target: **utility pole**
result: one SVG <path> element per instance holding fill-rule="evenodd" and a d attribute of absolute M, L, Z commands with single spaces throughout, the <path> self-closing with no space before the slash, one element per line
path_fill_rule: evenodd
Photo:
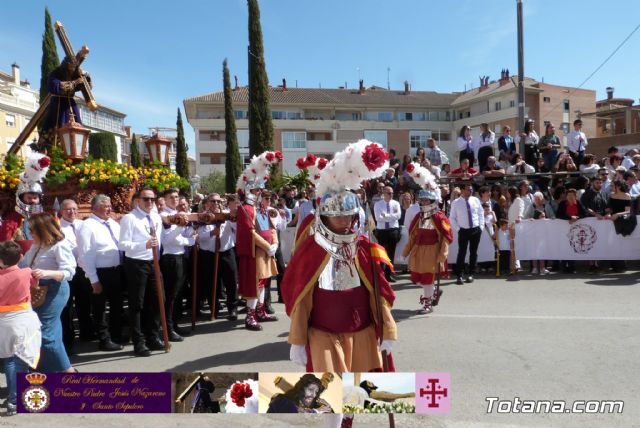
<path fill-rule="evenodd" d="M 518 52 L 518 120 L 517 129 L 521 131 L 523 130 L 525 117 L 525 93 L 523 79 L 524 81 L 524 61 L 523 38 L 523 23 L 522 4 L 522 0 L 517 0 L 517 30 Z M 524 138 L 520 139 L 519 149 L 520 153 L 524 153 Z"/>
<path fill-rule="evenodd" d="M 387 67 L 387 89 L 390 90 L 390 67 Z"/>

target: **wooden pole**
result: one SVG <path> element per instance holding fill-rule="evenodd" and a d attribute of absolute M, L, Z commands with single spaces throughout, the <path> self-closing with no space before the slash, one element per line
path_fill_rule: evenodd
<path fill-rule="evenodd" d="M 216 239 L 215 249 L 214 264 L 214 273 L 211 303 L 212 301 L 211 315 L 210 320 L 216 320 L 216 313 L 215 315 L 217 304 L 216 300 L 217 298 L 217 286 L 219 258 L 220 240 L 220 236 L 217 236 Z"/>
<path fill-rule="evenodd" d="M 198 245 L 197 243 L 193 246 L 192 255 L 192 283 L 191 281 L 192 289 L 191 328 L 193 331 L 195 328 L 196 321 L 197 303 L 197 281 L 198 271 L 197 267 L 198 259 Z"/>
<path fill-rule="evenodd" d="M 166 353 L 168 353 L 171 347 L 168 336 L 167 321 L 164 302 L 164 293 L 161 273 L 158 254 L 158 247 L 152 247 L 153 261 L 156 291 L 160 315 L 162 325 L 164 348 Z M 156 237 L 156 231 L 153 226 L 150 231 L 152 237 Z"/>

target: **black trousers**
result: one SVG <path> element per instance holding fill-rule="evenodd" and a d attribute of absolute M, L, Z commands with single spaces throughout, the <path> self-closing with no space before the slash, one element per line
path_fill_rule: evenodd
<path fill-rule="evenodd" d="M 160 336 L 160 320 L 157 293 L 156 294 L 155 275 L 152 261 L 139 260 L 126 257 L 124 259 L 124 268 L 128 290 L 128 301 L 131 335 L 134 345 L 143 344 L 145 340 L 159 340 Z"/>
<path fill-rule="evenodd" d="M 183 255 L 162 254 L 160 261 L 165 295 L 165 311 L 167 319 L 167 327 L 170 332 L 179 323 L 181 305 L 177 300 L 182 298 L 181 292 L 185 282 L 185 263 Z"/>
<path fill-rule="evenodd" d="M 73 343 L 75 337 L 74 316 L 74 305 L 75 307 L 75 314 L 78 320 L 80 335 L 81 339 L 88 338 L 93 335 L 93 327 L 91 315 L 91 300 L 92 290 L 91 285 L 83 270 L 77 266 L 76 273 L 69 283 L 70 287 L 70 294 L 69 299 L 61 314 L 61 320 L 63 331 L 63 341 L 66 347 L 70 347 Z"/>
<path fill-rule="evenodd" d="M 510 273 L 511 267 L 511 251 L 509 250 L 500 250 L 499 253 L 500 269 L 500 273 L 502 274 L 506 274 Z"/>
<path fill-rule="evenodd" d="M 226 297 L 227 310 L 236 309 L 238 304 L 237 291 L 237 268 L 235 251 L 232 247 L 230 250 L 219 252 L 218 261 L 216 300 L 219 302 L 222 298 L 222 291 L 224 286 Z M 215 252 L 200 250 L 198 257 L 198 269 L 199 273 L 198 286 L 198 291 L 199 301 L 207 300 L 211 299 L 215 265 Z"/>
<path fill-rule="evenodd" d="M 400 239 L 400 228 L 391 228 L 389 229 L 375 229 L 375 235 L 378 243 L 384 247 L 392 263 L 394 259 L 396 247 L 397 244 Z M 388 278 L 391 273 L 391 269 L 385 264 L 385 274 Z"/>
<path fill-rule="evenodd" d="M 124 273 L 124 269 L 122 265 L 106 268 L 98 268 L 97 271 L 98 278 L 103 290 L 101 294 L 93 294 L 91 299 L 94 324 L 94 328 L 100 341 L 114 340 L 119 341 L 123 339 L 122 330 L 123 290 L 123 286 L 126 282 Z M 108 301 L 109 309 L 108 324 L 107 321 L 106 306 Z"/>
<path fill-rule="evenodd" d="M 461 163 L 463 159 L 469 159 L 469 167 L 473 167 L 474 165 L 475 160 L 474 153 L 472 152 L 468 152 L 464 150 L 463 150 L 459 152 L 459 162 Z"/>
<path fill-rule="evenodd" d="M 487 161 L 489 157 L 494 156 L 494 152 L 493 147 L 489 146 L 483 146 L 485 147 L 481 147 L 478 151 L 478 163 L 479 171 L 482 172 L 486 169 L 487 165 Z"/>
<path fill-rule="evenodd" d="M 538 151 L 537 145 L 525 145 L 525 151 L 524 156 L 525 162 L 529 165 L 535 165 L 536 163 L 536 155 Z"/>
<path fill-rule="evenodd" d="M 286 268 L 283 257 L 281 248 L 282 246 L 282 242 L 280 238 L 280 230 L 277 231 L 279 244 L 275 256 L 278 273 L 276 277 L 277 290 L 278 294 L 278 300 L 282 302 L 281 291 L 281 284 L 284 274 Z"/>
<path fill-rule="evenodd" d="M 469 266 L 468 273 L 471 274 L 474 272 L 477 261 L 477 252 L 481 237 L 481 230 L 478 226 L 473 228 L 461 228 L 458 233 L 458 252 L 456 262 L 456 276 L 462 276 L 464 267 L 467 250 L 469 248 Z"/>

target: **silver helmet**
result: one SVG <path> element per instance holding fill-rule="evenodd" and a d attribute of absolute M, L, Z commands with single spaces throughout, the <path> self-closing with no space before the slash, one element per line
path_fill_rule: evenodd
<path fill-rule="evenodd" d="M 32 215 L 43 211 L 42 203 L 43 191 L 42 187 L 40 183 L 44 178 L 49 170 L 50 160 L 47 156 L 35 152 L 30 154 L 25 163 L 25 170 L 20 175 L 20 182 L 17 187 L 16 194 L 16 211 L 26 218 Z M 27 204 L 23 199 L 24 195 L 28 193 L 33 193 L 39 195 L 39 202 L 36 204 Z"/>

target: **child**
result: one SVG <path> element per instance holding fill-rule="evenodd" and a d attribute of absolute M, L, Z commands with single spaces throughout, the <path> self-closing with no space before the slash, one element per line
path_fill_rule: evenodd
<path fill-rule="evenodd" d="M 499 227 L 496 231 L 496 240 L 498 244 L 499 252 L 499 259 L 500 273 L 501 275 L 510 274 L 511 268 L 511 256 L 510 233 L 508 219 L 499 219 Z"/>
<path fill-rule="evenodd" d="M 550 273 L 545 267 L 545 260 L 532 260 L 532 274 L 537 275 L 535 274 L 545 275 Z M 535 209 L 533 217 L 534 220 L 545 219 L 546 217 L 544 210 L 539 210 Z"/>
<path fill-rule="evenodd" d="M 8 389 L 7 411 L 6 416 L 13 416 L 16 412 L 16 381 L 17 373 L 29 371 L 29 366 L 33 368 L 37 366 L 40 354 L 41 339 L 40 322 L 36 313 L 32 310 L 30 288 L 35 282 L 30 268 L 20 268 L 16 266 L 22 257 L 21 252 L 21 247 L 13 241 L 0 242 L 0 356 L 3 360 Z"/>

